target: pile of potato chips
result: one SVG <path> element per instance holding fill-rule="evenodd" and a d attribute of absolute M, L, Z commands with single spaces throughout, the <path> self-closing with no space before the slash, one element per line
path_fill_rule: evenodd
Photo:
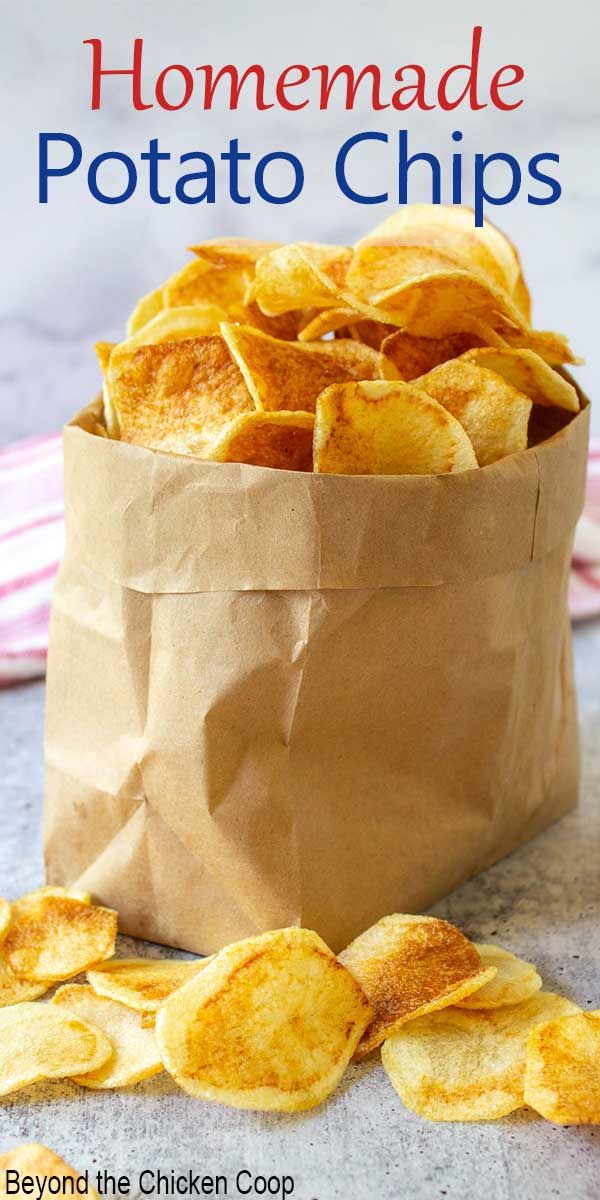
<path fill-rule="evenodd" d="M 124 341 L 117 345 L 100 343 L 97 349 L 104 376 L 104 423 L 95 432 L 148 448 L 221 462 L 239 462 L 266 467 L 343 474 L 438 474 L 487 466 L 542 439 L 547 428 L 538 410 L 562 410 L 564 420 L 579 410 L 579 394 L 559 368 L 577 361 L 562 335 L 532 329 L 529 296 L 515 248 L 490 222 L 476 229 L 469 208 L 414 204 L 389 217 L 353 247 L 307 243 L 284 245 L 237 238 L 209 241 L 192 248 L 197 257 L 136 305 Z"/>
<path fill-rule="evenodd" d="M 302 928 L 281 929 L 234 943 L 209 958 L 192 961 L 113 958 L 118 915 L 94 904 L 87 893 L 45 886 L 11 904 L 0 900 L 0 1097 L 42 1080 L 68 1078 L 91 1090 L 127 1087 L 166 1069 L 179 1086 L 194 1097 L 250 1110 L 293 1112 L 315 1107 L 333 1092 L 352 1058 L 360 1059 L 380 1047 L 384 1068 L 406 1107 L 432 1120 L 459 1121 L 498 1118 L 526 1104 L 556 1123 L 600 1123 L 600 1011 L 585 1013 L 565 998 L 541 990 L 542 980 L 533 965 L 496 946 L 472 944 L 455 926 L 438 918 L 397 914 L 382 918 L 336 957 L 316 932 Z M 60 982 L 48 1002 L 32 1002 Z M 67 982 L 87 970 L 87 983 Z"/>

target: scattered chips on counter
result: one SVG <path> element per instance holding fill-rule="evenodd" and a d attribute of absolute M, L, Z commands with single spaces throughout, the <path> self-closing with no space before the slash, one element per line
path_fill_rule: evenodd
<path fill-rule="evenodd" d="M 500 1118 L 524 1105 L 524 1078 L 529 1034 L 537 1025 L 554 1017 L 577 1012 L 577 1006 L 564 998 L 549 993 L 540 992 L 519 1005 L 482 1011 L 447 1008 L 406 1024 L 386 1041 L 382 1049 L 382 1063 L 393 1085 L 406 1107 L 430 1120 L 449 1121 L 474 1121 Z"/>
<path fill-rule="evenodd" d="M 542 979 L 533 964 L 494 944 L 473 943 L 447 920 L 411 914 L 391 914 L 361 933 L 337 958 L 316 932 L 294 926 L 238 941 L 205 959 L 113 958 L 117 913 L 93 903 L 87 891 L 47 885 L 0 907 L 7 934 L 0 944 L 0 1097 L 42 1080 L 67 1079 L 92 1091 L 127 1088 L 164 1070 L 192 1097 L 244 1109 L 292 1113 L 316 1107 L 334 1091 L 352 1059 L 363 1059 L 379 1046 L 385 1071 L 407 1108 L 433 1121 L 493 1120 L 526 1105 L 559 1124 L 600 1123 L 600 1011 L 584 1013 L 568 999 L 541 991 Z M 69 981 L 40 1003 L 33 1002 L 62 980 L 87 970 L 87 983 Z M 269 420 L 313 414 L 255 412 L 252 417 Z M 28 975 L 16 975 L 13 959 Z"/>
<path fill-rule="evenodd" d="M 576 389 L 558 368 L 578 361 L 562 334 L 532 329 L 529 297 L 517 252 L 509 239 L 489 222 L 477 229 L 471 210 L 461 206 L 409 205 L 383 221 L 353 247 L 303 242 L 286 245 L 236 237 L 211 240 L 192 247 L 196 257 L 138 303 L 127 325 L 127 338 L 117 346 L 98 342 L 97 351 L 103 375 L 104 427 L 109 436 L 159 451 L 278 469 L 356 474 L 435 474 L 484 467 L 536 443 L 535 409 L 545 406 L 576 414 L 581 403 Z M 413 453 L 374 453 L 371 421 L 344 440 L 330 458 L 322 453 L 321 426 L 316 421 L 311 455 L 270 448 L 271 442 L 284 443 L 284 432 L 255 418 L 258 412 L 316 414 L 328 389 L 352 383 L 362 388 L 381 379 L 414 382 L 450 412 L 461 427 L 470 453 L 448 454 L 448 422 L 414 424 L 414 405 L 387 406 L 385 444 L 398 447 L 408 437 Z M 257 450 L 258 430 L 270 446 L 264 453 Z"/>

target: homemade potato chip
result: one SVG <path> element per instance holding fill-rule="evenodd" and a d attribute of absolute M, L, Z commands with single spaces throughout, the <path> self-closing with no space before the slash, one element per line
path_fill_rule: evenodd
<path fill-rule="evenodd" d="M 18 906 L 22 900 L 27 904 L 32 897 L 49 896 L 67 897 L 78 900 L 86 904 L 91 904 L 92 898 L 91 893 L 85 889 L 56 885 L 40 885 L 27 894 L 19 900 L 12 903 Z"/>
<path fill-rule="evenodd" d="M 227 310 L 215 304 L 194 304 L 171 308 L 164 308 L 141 329 L 118 346 L 120 350 L 131 350 L 139 346 L 155 344 L 166 341 L 174 341 L 213 334 L 218 334 L 220 323 L 227 319 Z M 103 362 L 105 344 L 100 343 L 96 348 L 105 374 L 110 360 Z M 103 354 L 101 358 L 99 346 L 103 347 Z"/>
<path fill-rule="evenodd" d="M 516 389 L 530 398 L 533 403 L 550 407 L 559 407 L 571 412 L 579 412 L 579 399 L 575 387 L 554 370 L 538 354 L 528 349 L 503 349 L 485 347 L 469 349 L 463 355 L 461 361 L 470 361 L 501 376 Z"/>
<path fill-rule="evenodd" d="M 335 332 L 348 326 L 350 322 L 355 321 L 358 315 L 354 309 L 347 307 L 325 309 L 311 318 L 298 332 L 298 341 L 307 342 L 321 338 L 327 334 Z"/>
<path fill-rule="evenodd" d="M 220 267 L 236 267 L 253 272 L 258 259 L 278 248 L 281 243 L 273 242 L 268 242 L 242 237 L 230 237 L 219 239 L 212 239 L 188 248 L 201 259 L 213 266 Z"/>
<path fill-rule="evenodd" d="M 530 298 L 522 274 L 519 256 L 512 242 L 487 219 L 480 228 L 475 226 L 472 209 L 466 206 L 423 204 L 406 205 L 378 224 L 373 230 L 357 243 L 357 248 L 370 244 L 404 245 L 423 244 L 450 256 L 463 268 L 479 272 L 495 284 L 504 289 L 515 299 L 528 321 L 530 317 Z"/>
<path fill-rule="evenodd" d="M 244 296 L 248 286 L 249 276 L 246 270 L 237 266 L 218 268 L 199 258 L 195 258 L 167 280 L 163 287 L 163 307 L 169 308 L 202 304 L 216 305 L 221 307 L 233 317 L 237 310 L 244 310 Z"/>
<path fill-rule="evenodd" d="M 355 474 L 439 474 L 476 468 L 477 461 L 473 447 L 461 424 L 441 405 L 422 390 L 403 382 L 376 381 L 333 385 L 320 394 L 317 403 L 314 439 L 314 471 L 324 473 Z"/>
<path fill-rule="evenodd" d="M 221 333 L 244 378 L 257 409 L 271 411 L 276 410 L 314 412 L 318 395 L 331 384 L 355 380 L 378 379 L 381 359 L 379 353 L 350 339 L 323 343 L 295 344 L 276 339 L 247 326 L 222 324 Z"/>
<path fill-rule="evenodd" d="M 117 914 L 111 909 L 95 906 L 69 895 L 57 895 L 51 892 L 31 893 L 12 904 L 11 922 L 3 946 L 3 951 L 13 972 L 20 978 L 33 982 L 59 981 L 71 977 L 113 954 L 117 929 Z"/>
<path fill-rule="evenodd" d="M 70 1013 L 102 1030 L 110 1039 L 113 1049 L 112 1056 L 95 1070 L 81 1074 L 71 1073 L 74 1082 L 95 1090 L 110 1089 L 130 1086 L 162 1071 L 162 1064 L 152 1029 L 144 1028 L 142 1024 L 142 1014 L 108 997 L 97 994 L 91 986 L 72 984 L 60 988 L 53 997 L 50 1003 L 66 1013 Z"/>
<path fill-rule="evenodd" d="M 407 1023 L 383 1044 L 381 1055 L 384 1067 L 393 1085 L 406 1107 L 426 1118 L 441 1121 L 473 1121 L 499 1118 L 524 1105 L 523 1089 L 528 1037 L 532 1029 L 551 1018 L 577 1012 L 577 1006 L 565 999 L 551 993 L 540 992 L 522 1004 L 486 1011 L 467 1011 L 456 1008 L 447 1008 Z"/>
<path fill-rule="evenodd" d="M 477 336 L 466 332 L 452 334 L 442 338 L 419 337 L 402 330 L 398 330 L 384 338 L 380 348 L 386 360 L 393 363 L 401 379 L 409 381 L 426 374 L 435 367 L 448 360 L 456 358 L 472 347 L 482 344 Z"/>
<path fill-rule="evenodd" d="M 205 967 L 211 958 L 192 961 L 171 959 L 167 960 L 134 958 L 112 960 L 87 973 L 88 982 L 96 993 L 117 1001 L 131 1008 L 146 1012 L 157 1010 L 166 998 Z"/>
<path fill-rule="evenodd" d="M 493 327 L 502 326 L 506 318 L 518 329 L 524 328 L 524 321 L 515 304 L 507 295 L 473 274 L 457 269 L 441 270 L 399 283 L 372 296 L 371 307 L 380 320 L 400 326 L 413 334 L 432 337 L 442 337 L 465 330 L 465 319 L 472 318 L 485 321 Z"/>
<path fill-rule="evenodd" d="M 346 272 L 352 257 L 352 250 L 341 246 L 299 243 L 279 247 L 258 260 L 254 279 L 246 295 L 246 301 L 255 300 L 266 315 L 273 316 L 298 308 L 339 308 Z"/>
<path fill-rule="evenodd" d="M 131 351 L 119 348 L 111 356 L 105 384 L 110 401 L 117 415 L 121 439 L 132 443 L 183 454 L 196 454 L 203 457 L 216 436 L 228 422 L 241 413 L 254 410 L 254 405 L 238 367 L 221 337 L 216 335 L 135 348 Z"/>
<path fill-rule="evenodd" d="M 496 976 L 472 995 L 455 1002 L 457 1007 L 467 1009 L 493 1009 L 520 1003 L 528 999 L 542 987 L 542 981 L 533 964 L 525 961 L 496 945 L 474 943 L 484 967 L 492 966 L 496 968 Z"/>
<path fill-rule="evenodd" d="M 4 955 L 3 947 L 0 945 L 0 1009 L 5 1007 L 26 1001 L 32 1001 L 43 995 L 52 985 L 52 981 L 32 982 L 27 980 L 19 979 L 14 973 Z"/>
<path fill-rule="evenodd" d="M 505 344 L 514 349 L 530 349 L 551 365 L 558 366 L 566 364 L 574 365 L 581 364 L 583 360 L 575 356 L 567 340 L 563 335 L 549 331 L 540 331 L 532 330 L 522 333 L 508 329 L 503 331 L 502 339 Z"/>
<path fill-rule="evenodd" d="M 50 1004 L 21 1003 L 0 1010 L 0 1095 L 6 1095 L 43 1079 L 64 1078 L 99 1069 L 113 1053 L 111 1042 L 102 1031 L 66 1011 L 62 1011 Z"/>
<path fill-rule="evenodd" d="M 440 271 L 446 272 L 455 270 L 458 264 L 451 258 L 426 245 L 367 245 L 357 247 L 349 264 L 345 280 L 345 289 L 369 304 L 377 294 L 397 287 L 401 283 Z"/>
<path fill-rule="evenodd" d="M 357 1057 L 363 1057 L 379 1045 L 407 1021 L 452 1004 L 480 988 L 495 976 L 495 968 L 482 965 L 479 954 L 471 942 L 449 922 L 437 918 L 402 914 L 392 914 L 382 919 L 356 938 L 338 957 L 360 983 L 372 1006 L 373 1018 L 358 1047 Z"/>
<path fill-rule="evenodd" d="M 217 954 L 205 970 L 166 1000 L 157 1017 L 156 1036 L 165 1067 L 184 1090 L 195 1096 L 240 1108 L 270 1111 L 292 1112 L 311 1108 L 323 1101 L 337 1085 L 372 1014 L 361 988 L 314 931 L 293 927 L 234 943 Z"/>
<path fill-rule="evenodd" d="M 141 329 L 161 311 L 164 306 L 163 297 L 163 285 L 144 295 L 137 303 L 127 322 L 126 329 L 127 335 L 131 336 L 136 333 Z"/>
<path fill-rule="evenodd" d="M 414 381 L 414 386 L 436 399 L 461 423 L 470 439 L 480 466 L 491 464 L 510 454 L 526 449 L 528 442 L 528 424 L 532 406 L 531 400 L 494 372 L 465 360 L 464 356 L 460 359 L 446 362 Z"/>
<path fill-rule="evenodd" d="M 8 928 L 10 922 L 11 908 L 10 903 L 4 898 L 0 897 L 0 943 L 3 940 Z"/>
<path fill-rule="evenodd" d="M 91 1200 L 99 1200 L 99 1195 L 89 1182 L 85 1179 L 85 1191 L 78 1191 L 76 1182 L 82 1178 L 77 1171 L 46 1146 L 36 1143 L 31 1143 L 15 1147 L 0 1156 L 0 1200 L 4 1200 L 9 1195 L 19 1200 L 32 1194 L 30 1186 L 23 1186 L 25 1177 L 34 1177 L 36 1184 L 36 1194 L 71 1196 L 75 1194 L 83 1194 Z M 12 1179 L 9 1193 L 6 1171 L 18 1171 L 20 1184 L 16 1188 Z M 49 1180 L 63 1180 L 61 1189 L 57 1192 L 54 1184 L 50 1187 Z"/>
<path fill-rule="evenodd" d="M 205 457 L 216 462 L 241 462 L 257 466 L 291 470 L 310 471 L 312 466 L 314 417 L 312 413 L 279 411 L 281 412 L 256 412 L 240 415 L 224 429 L 220 437 L 215 440 Z"/>
<path fill-rule="evenodd" d="M 558 1124 L 600 1124 L 600 1010 L 557 1017 L 534 1029 L 528 1039 L 524 1084 L 524 1101 L 548 1120 Z"/>

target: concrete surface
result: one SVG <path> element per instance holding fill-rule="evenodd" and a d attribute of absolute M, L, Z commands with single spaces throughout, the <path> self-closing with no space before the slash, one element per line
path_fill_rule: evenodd
<path fill-rule="evenodd" d="M 455 1125 L 428 1124 L 405 1110 L 376 1060 L 351 1067 L 332 1100 L 316 1112 L 298 1116 L 267 1116 L 232 1111 L 189 1099 L 164 1075 L 121 1093 L 88 1092 L 71 1084 L 37 1085 L 4 1100 L 0 1106 L 0 1150 L 24 1140 L 42 1140 L 79 1167 L 130 1175 L 132 1197 L 139 1197 L 138 1174 L 146 1169 L 226 1175 L 229 1196 L 238 1196 L 236 1173 L 245 1169 L 256 1175 L 293 1176 L 296 1200 L 503 1200 L 596 1200 L 600 1193 L 600 1128 L 557 1128 L 524 1110 L 493 1124 Z M 584 753 L 583 799 L 578 810 L 524 848 L 448 897 L 434 911 L 453 920 L 476 939 L 500 943 L 537 963 L 547 988 L 565 993 L 588 1009 L 600 1007 L 600 626 L 599 621 L 577 629 L 575 641 Z M 0 693 L 1 762 L 0 795 L 0 894 L 14 896 L 41 881 L 40 821 L 42 788 L 43 684 L 36 684 Z M 122 938 L 118 953 L 167 954 L 164 950 Z"/>

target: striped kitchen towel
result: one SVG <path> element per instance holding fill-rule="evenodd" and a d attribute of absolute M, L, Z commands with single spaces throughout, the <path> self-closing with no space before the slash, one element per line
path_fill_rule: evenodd
<path fill-rule="evenodd" d="M 0 686 L 42 676 L 45 671 L 51 591 L 64 543 L 62 487 L 62 451 L 60 433 L 28 439 L 0 449 Z M 600 612 L 600 438 L 591 445 L 586 506 L 577 530 L 569 594 L 570 611 L 574 620 L 590 617 Z"/>

